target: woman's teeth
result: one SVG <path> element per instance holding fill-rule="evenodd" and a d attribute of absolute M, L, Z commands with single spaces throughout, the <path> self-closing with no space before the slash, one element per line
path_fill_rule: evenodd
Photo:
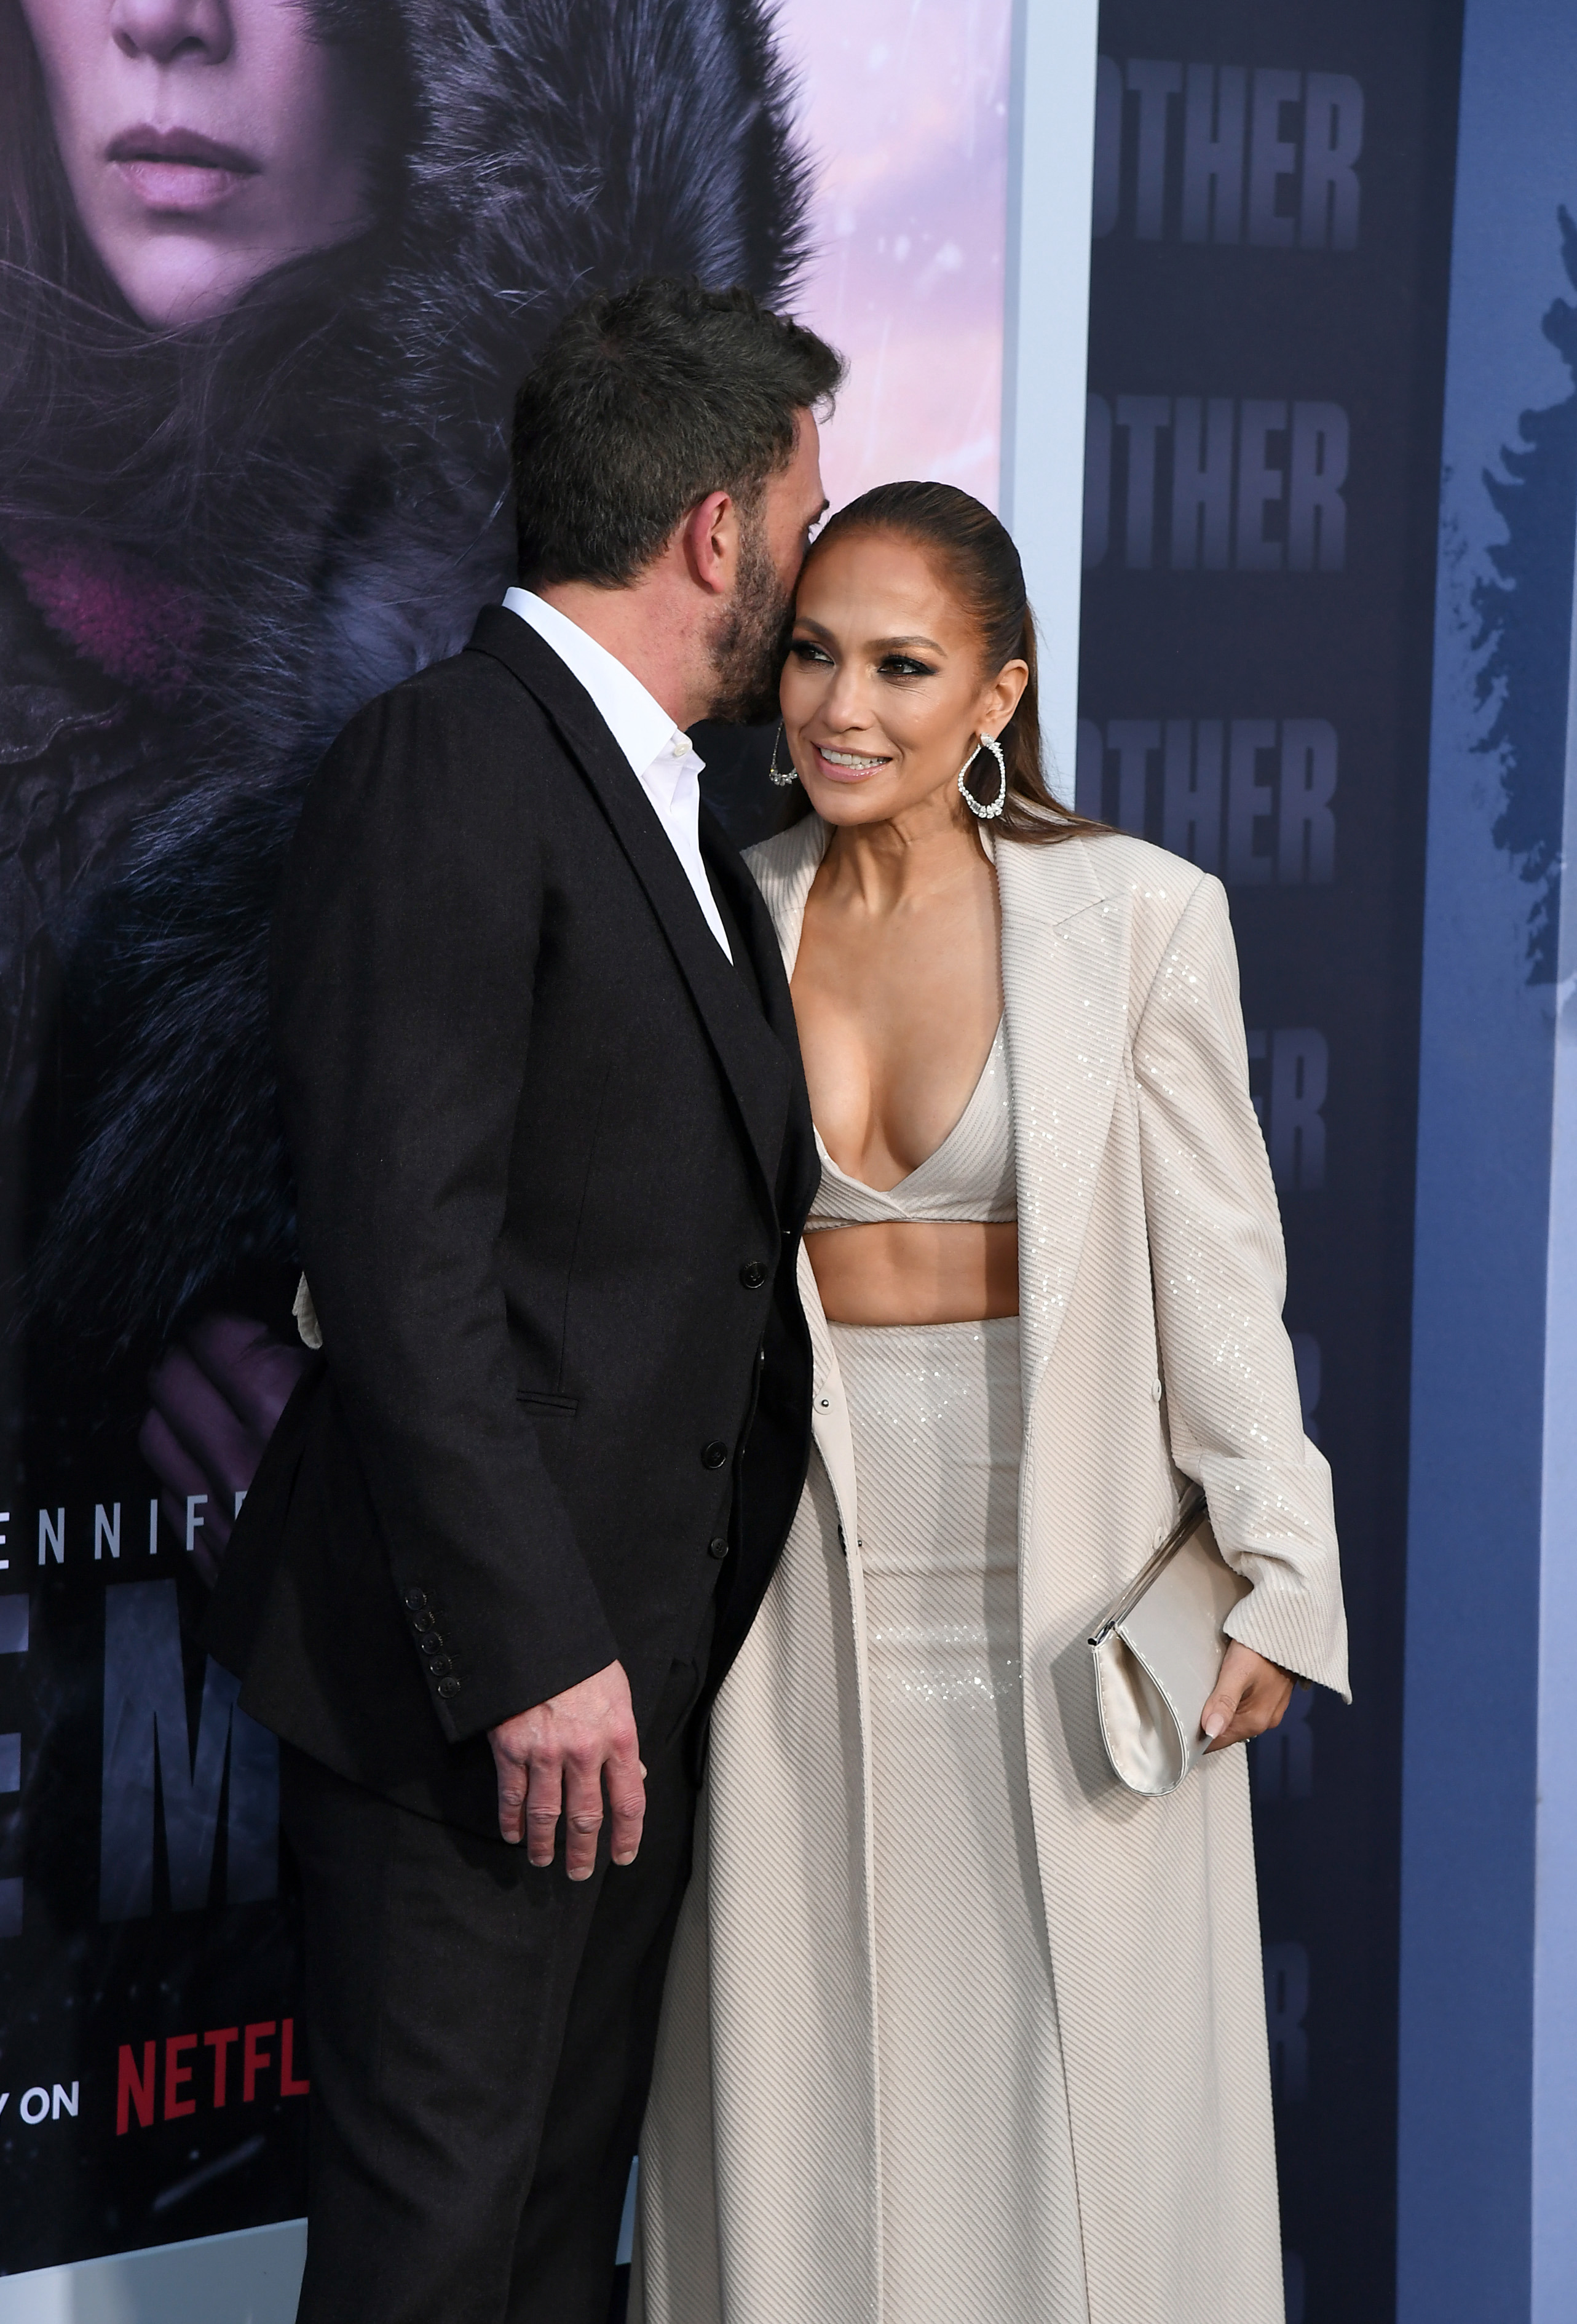
<path fill-rule="evenodd" d="M 888 762 L 883 757 L 865 757 L 816 746 L 822 757 L 835 766 L 855 770 L 868 770 Z"/>

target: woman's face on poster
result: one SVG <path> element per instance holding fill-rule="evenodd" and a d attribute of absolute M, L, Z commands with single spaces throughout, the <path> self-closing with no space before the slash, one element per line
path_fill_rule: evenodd
<path fill-rule="evenodd" d="M 254 281 L 287 259 L 344 239 L 364 223 L 368 132 L 344 51 L 317 38 L 308 0 L 21 0 L 42 69 L 60 159 L 85 231 L 130 306 L 149 324 L 193 323 L 226 310 Z"/>

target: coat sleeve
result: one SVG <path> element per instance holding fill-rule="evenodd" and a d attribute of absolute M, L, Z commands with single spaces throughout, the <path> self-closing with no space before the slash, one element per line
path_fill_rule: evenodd
<path fill-rule="evenodd" d="M 1292 1348 L 1281 1319 L 1286 1272 L 1278 1208 L 1261 1132 L 1250 1099 L 1235 952 L 1224 891 L 1215 879 L 1201 881 L 1182 914 L 1140 1010 L 1133 1048 L 1155 1303 L 1172 1452 L 1180 1471 L 1204 1487 L 1216 1540 L 1228 1563 L 1254 1584 L 1228 1619 L 1228 1633 L 1286 1668 L 1349 1697 L 1345 1624 L 1328 1463 L 1304 1434 Z"/>
<path fill-rule="evenodd" d="M 285 876 L 274 925 L 274 1023 L 286 1130 L 297 1182 L 301 1252 L 329 1366 L 388 1551 L 390 1581 L 412 1643 L 435 1629 L 442 1642 L 427 1678 L 435 1712 L 451 1741 L 475 1735 L 606 1666 L 618 1649 L 523 1407 L 497 1255 L 526 1066 L 543 905 L 542 842 L 530 808 L 534 779 L 563 779 L 561 764 L 533 770 L 531 758 L 558 752 L 521 696 L 518 734 L 471 709 L 452 679 L 444 688 L 419 680 L 374 704 L 348 727 L 313 782 Z"/>

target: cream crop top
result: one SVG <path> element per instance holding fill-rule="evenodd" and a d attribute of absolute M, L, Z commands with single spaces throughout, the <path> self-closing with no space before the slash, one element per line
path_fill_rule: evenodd
<path fill-rule="evenodd" d="M 877 1190 L 846 1174 L 830 1157 L 817 1130 L 816 1143 L 822 1167 L 821 1183 L 807 1223 L 807 1231 L 855 1224 L 893 1222 L 1008 1222 L 1017 1220 L 1016 1185 L 1010 1089 L 1002 1028 L 1001 1022 L 979 1080 L 963 1114 L 938 1148 L 889 1191 Z"/>

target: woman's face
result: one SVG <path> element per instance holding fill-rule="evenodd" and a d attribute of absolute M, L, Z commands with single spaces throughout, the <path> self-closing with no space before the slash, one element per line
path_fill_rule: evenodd
<path fill-rule="evenodd" d="M 980 632 L 936 564 L 918 546 L 899 535 L 875 532 L 840 536 L 812 551 L 799 580 L 791 646 L 780 684 L 780 705 L 788 748 L 812 805 L 829 824 L 852 825 L 883 822 L 927 805 L 966 816 L 955 782 L 982 733 L 997 736 L 1016 708 L 1028 674 L 1026 663 L 1014 659 L 992 676 L 982 673 Z M 989 798 L 997 786 L 994 762 L 987 783 L 974 786 Z"/>
<path fill-rule="evenodd" d="M 291 256 L 342 240 L 364 221 L 367 134 L 342 51 L 315 39 L 307 0 L 20 0 L 42 69 L 58 147 L 83 226 L 128 303 L 147 323 L 173 326 L 209 318 L 232 306 L 250 284 Z"/>

